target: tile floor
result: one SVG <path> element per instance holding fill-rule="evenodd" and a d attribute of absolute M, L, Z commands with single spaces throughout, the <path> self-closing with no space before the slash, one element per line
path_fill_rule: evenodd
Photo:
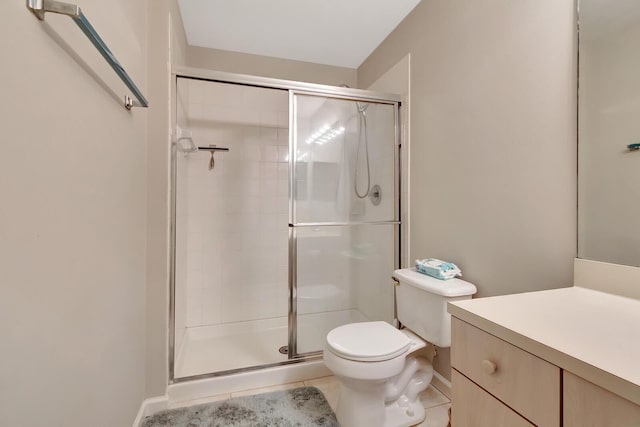
<path fill-rule="evenodd" d="M 273 391 L 289 389 L 304 386 L 312 386 L 321 390 L 330 405 L 334 410 L 337 402 L 339 390 L 337 381 L 334 376 L 329 376 L 305 381 L 285 384 L 271 387 L 247 390 L 233 393 L 207 397 L 202 399 L 186 401 L 172 402 L 169 405 L 169 409 L 223 400 L 235 397 L 257 394 Z M 431 385 L 427 390 L 423 392 L 420 399 L 426 411 L 426 419 L 416 427 L 446 427 L 448 423 L 448 410 L 451 405 L 449 399 L 443 394 Z"/>

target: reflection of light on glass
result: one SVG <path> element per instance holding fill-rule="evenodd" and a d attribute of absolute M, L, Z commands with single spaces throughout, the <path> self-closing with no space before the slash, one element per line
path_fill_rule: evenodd
<path fill-rule="evenodd" d="M 298 154 L 297 160 L 299 161 L 303 160 L 307 157 L 309 153 L 308 152 L 302 153 L 304 154 L 299 154 L 300 152 L 298 151 L 299 156 Z"/>
<path fill-rule="evenodd" d="M 308 138 L 307 137 L 306 143 L 309 144 L 315 143 L 316 144 L 322 145 L 340 135 L 345 132 L 345 127 L 341 126 L 340 127 L 337 122 L 332 126 L 325 124 Z"/>
<path fill-rule="evenodd" d="M 320 231 L 322 229 L 316 227 L 316 228 L 311 229 L 316 232 Z"/>

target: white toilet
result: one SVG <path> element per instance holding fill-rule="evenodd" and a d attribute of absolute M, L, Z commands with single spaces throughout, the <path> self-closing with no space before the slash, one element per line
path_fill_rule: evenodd
<path fill-rule="evenodd" d="M 343 427 L 407 427 L 423 422 L 426 412 L 419 400 L 419 393 L 427 388 L 433 376 L 433 368 L 428 360 L 415 354 L 417 350 L 426 347 L 425 340 L 439 347 L 449 347 L 451 343 L 451 320 L 447 310 L 447 302 L 468 299 L 476 292 L 476 286 L 460 279 L 440 280 L 421 274 L 412 269 L 402 269 L 394 271 L 394 277 L 400 282 L 396 289 L 397 318 L 405 328 L 399 330 L 387 323 L 379 321 L 348 324 L 335 328 L 327 334 L 323 356 L 326 366 L 334 373 L 340 384 L 340 395 L 336 411 L 337 419 Z"/>

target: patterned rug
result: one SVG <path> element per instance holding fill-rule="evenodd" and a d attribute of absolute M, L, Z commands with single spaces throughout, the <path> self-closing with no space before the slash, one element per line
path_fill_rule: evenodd
<path fill-rule="evenodd" d="M 321 391 L 314 387 L 302 387 L 293 389 L 235 398 L 227 400 L 183 408 L 163 411 L 148 417 L 144 420 L 141 427 L 313 427 L 318 426 L 339 427 L 336 417 Z"/>

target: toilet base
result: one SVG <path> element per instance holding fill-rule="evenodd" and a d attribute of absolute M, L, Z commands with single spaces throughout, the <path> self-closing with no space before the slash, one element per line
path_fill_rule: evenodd
<path fill-rule="evenodd" d="M 419 394 L 428 387 L 433 376 L 433 371 L 430 363 L 425 359 L 418 357 L 410 357 L 402 373 L 388 380 L 373 380 L 365 381 L 342 377 L 338 377 L 340 384 L 340 396 L 336 410 L 336 415 L 341 425 L 351 427 L 408 427 L 421 423 L 425 418 L 425 411 L 419 399 Z"/>
<path fill-rule="evenodd" d="M 414 402 L 407 407 L 402 407 L 397 404 L 390 405 L 386 409 L 386 415 L 384 427 L 407 427 L 414 426 L 422 422 L 426 417 L 426 412 L 420 401 Z"/>
<path fill-rule="evenodd" d="M 340 399 L 337 405 L 336 414 L 338 420 L 342 426 L 356 427 L 408 427 L 416 425 L 424 421 L 426 415 L 425 410 L 419 399 L 414 402 L 404 402 L 398 401 L 386 405 L 381 400 L 375 398 L 375 390 L 373 393 L 355 394 L 352 389 L 343 390 L 344 385 L 341 385 L 340 396 L 348 396 L 348 399 Z M 372 406 L 372 401 L 378 402 Z"/>

